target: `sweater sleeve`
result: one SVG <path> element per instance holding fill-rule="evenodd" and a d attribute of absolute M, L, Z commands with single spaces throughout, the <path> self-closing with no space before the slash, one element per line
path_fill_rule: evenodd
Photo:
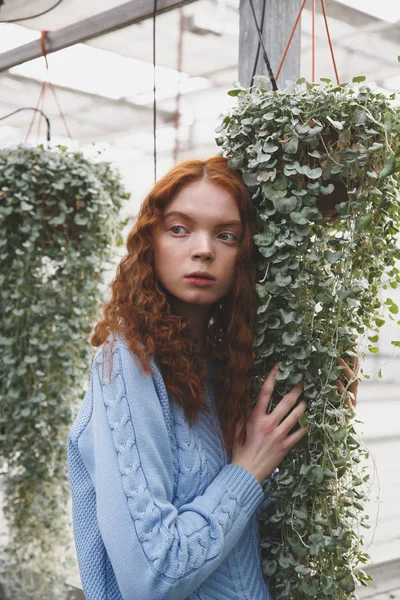
<path fill-rule="evenodd" d="M 85 562 L 100 542 L 104 545 L 105 564 L 109 561 L 123 600 L 184 600 L 208 578 L 234 547 L 263 497 L 262 487 L 253 475 L 244 468 L 229 464 L 222 469 L 202 495 L 178 509 L 172 504 L 173 484 L 173 461 L 168 423 L 156 391 L 152 375 L 142 374 L 127 348 L 118 344 L 112 353 L 112 378 L 105 367 L 103 378 L 101 361 L 94 361 L 91 378 L 91 409 L 86 408 L 87 424 L 69 436 L 70 478 L 73 502 L 74 533 L 83 586 L 87 600 L 99 600 L 99 594 L 92 596 L 84 580 Z M 85 514 L 95 515 L 99 535 L 95 540 L 82 531 L 88 527 Z M 76 460 L 82 461 L 82 469 L 77 468 Z M 86 502 L 80 501 L 80 494 L 85 494 Z M 89 503 L 96 504 L 90 511 Z"/>

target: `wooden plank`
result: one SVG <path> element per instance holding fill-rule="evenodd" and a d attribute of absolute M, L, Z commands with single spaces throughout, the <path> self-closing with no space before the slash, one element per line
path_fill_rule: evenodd
<path fill-rule="evenodd" d="M 112 9 L 72 24 L 58 30 L 48 33 L 46 40 L 46 48 L 48 54 L 71 46 L 140 22 L 153 16 L 153 3 L 148 0 L 131 0 Z M 38 40 L 0 54 L 0 72 L 41 56 L 42 52 L 39 38 Z M 157 15 L 183 6 L 197 0 L 158 0 Z"/>
<path fill-rule="evenodd" d="M 287 43 L 301 5 L 301 0 L 267 0 L 264 22 L 263 39 L 274 76 L 277 71 Z M 258 40 L 258 36 L 251 7 L 250 0 L 240 0 L 240 24 L 239 47 L 239 81 L 244 87 L 249 87 L 256 55 Z M 279 88 L 285 87 L 285 80 L 296 81 L 300 75 L 300 23 L 299 23 L 277 83 Z M 268 75 L 262 52 L 260 51 L 256 72 L 259 75 Z M 261 27 L 261 20 L 263 0 L 253 0 L 258 23 Z"/>

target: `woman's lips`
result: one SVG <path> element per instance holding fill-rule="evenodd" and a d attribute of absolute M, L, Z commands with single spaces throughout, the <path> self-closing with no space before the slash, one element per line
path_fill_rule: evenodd
<path fill-rule="evenodd" d="M 192 283 L 201 287 L 204 287 L 209 286 L 217 282 L 214 280 L 201 277 L 197 277 L 193 276 L 191 277 L 185 277 L 185 279 Z"/>

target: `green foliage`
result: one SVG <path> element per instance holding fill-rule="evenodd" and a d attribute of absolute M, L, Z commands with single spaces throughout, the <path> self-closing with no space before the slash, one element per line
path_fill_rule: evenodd
<path fill-rule="evenodd" d="M 37 569 L 47 565 L 56 544 L 65 538 L 67 494 L 66 437 L 75 411 L 82 398 L 92 354 L 87 339 L 99 306 L 105 269 L 115 250 L 115 243 L 122 243 L 120 232 L 123 224 L 118 217 L 123 202 L 128 196 L 123 190 L 118 176 L 106 162 L 91 162 L 78 152 L 69 152 L 63 147 L 49 151 L 42 147 L 28 148 L 21 147 L 0 150 L 0 255 L 1 313 L 0 348 L 2 359 L 0 386 L 1 401 L 0 424 L 0 453 L 5 494 L 4 509 L 11 535 L 9 550 L 19 565 L 32 566 Z"/>
<path fill-rule="evenodd" d="M 366 584 L 368 576 L 356 567 L 370 558 L 360 550 L 362 538 L 358 527 L 369 525 L 363 511 L 368 479 L 363 462 L 368 453 L 357 435 L 352 421 L 354 414 L 337 390 L 336 382 L 343 368 L 338 363 L 339 356 L 349 360 L 360 334 L 373 331 L 370 342 L 377 343 L 377 329 L 385 322 L 381 315 L 386 307 L 390 319 L 395 320 L 398 308 L 390 298 L 384 303 L 379 299 L 382 277 L 397 285 L 400 281 L 396 265 L 400 252 L 396 246 L 400 217 L 399 206 L 400 152 L 399 148 L 400 112 L 384 95 L 371 91 L 361 78 L 355 78 L 353 84 L 333 86 L 327 79 L 319 86 L 302 80 L 283 91 L 271 92 L 263 89 L 264 79 L 259 77 L 258 84 L 249 90 L 238 90 L 237 103 L 217 130 L 217 142 L 233 167 L 240 169 L 254 199 L 258 228 L 254 241 L 259 250 L 257 291 L 259 306 L 254 336 L 255 370 L 252 382 L 254 402 L 268 371 L 279 360 L 281 369 L 271 409 L 292 386 L 302 379 L 308 407 L 300 425 L 310 424 L 309 434 L 284 458 L 278 474 L 268 481 L 268 494 L 276 499 L 268 505 L 261 517 L 263 569 L 275 599 L 306 600 L 342 600 L 355 598 L 356 583 Z M 378 347 L 370 344 L 369 351 L 376 352 Z"/>

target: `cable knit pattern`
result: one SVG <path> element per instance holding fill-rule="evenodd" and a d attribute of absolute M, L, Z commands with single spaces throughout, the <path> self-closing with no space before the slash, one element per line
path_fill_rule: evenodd
<path fill-rule="evenodd" d="M 118 353 L 114 364 L 115 374 L 113 385 L 103 385 L 103 396 L 110 428 L 113 433 L 114 444 L 118 455 L 118 463 L 129 508 L 136 527 L 137 536 L 148 559 L 154 563 L 154 567 L 169 577 L 180 578 L 206 560 L 214 558 L 220 551 L 218 524 L 225 528 L 225 535 L 229 530 L 238 514 L 239 506 L 236 494 L 228 492 L 209 516 L 208 539 L 204 533 L 200 536 L 198 530 L 186 535 L 174 536 L 168 528 L 163 526 L 161 510 L 155 503 L 148 486 L 136 441 L 135 433 L 131 417 Z M 187 453 L 194 454 L 193 440 L 187 428 L 181 427 L 177 434 L 178 456 Z M 201 475 L 199 454 L 197 454 L 191 465 L 186 465 L 183 459 L 178 460 L 180 473 L 184 481 L 192 471 Z M 171 553 L 172 545 L 177 545 Z M 216 523 L 212 523 L 214 514 Z M 178 425 L 182 425 L 182 418 Z M 101 366 L 96 364 L 97 369 Z"/>
<path fill-rule="evenodd" d="M 74 532 L 82 583 L 87 600 L 223 600 L 234 599 L 269 600 L 270 596 L 262 579 L 258 549 L 256 510 L 263 498 L 262 488 L 254 477 L 243 468 L 229 464 L 218 434 L 219 424 L 212 412 L 215 405 L 210 377 L 206 388 L 211 413 L 200 413 L 198 423 L 189 426 L 182 410 L 168 395 L 161 375 L 155 363 L 151 363 L 152 375 L 141 374 L 125 343 L 118 341 L 112 351 L 97 352 L 93 364 L 90 386 L 69 435 L 68 456 L 73 505 Z M 112 378 L 108 377 L 111 360 Z"/>

